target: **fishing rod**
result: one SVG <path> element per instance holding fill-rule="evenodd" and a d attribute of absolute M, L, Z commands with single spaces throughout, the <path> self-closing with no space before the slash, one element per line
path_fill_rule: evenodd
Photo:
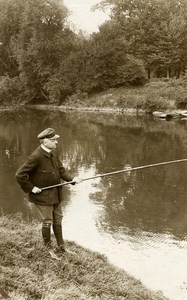
<path fill-rule="evenodd" d="M 164 162 L 152 164 L 136 167 L 130 168 L 132 167 L 127 167 L 124 169 L 107 173 L 101 174 L 96 175 L 91 177 L 85 178 L 83 178 L 81 182 L 102 177 L 113 175 L 121 173 L 133 171 L 143 169 L 148 168 L 165 165 L 170 164 L 183 162 L 187 161 L 187 159 L 178 159 L 180 160 L 176 160 Z M 77 183 L 74 181 L 68 181 L 70 182 L 61 183 L 49 186 L 47 186 L 40 189 L 42 190 L 50 189 L 52 188 L 64 186 L 70 184 Z"/>

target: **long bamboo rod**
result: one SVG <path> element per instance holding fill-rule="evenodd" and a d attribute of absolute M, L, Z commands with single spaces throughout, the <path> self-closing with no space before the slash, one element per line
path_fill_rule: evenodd
<path fill-rule="evenodd" d="M 153 167 L 165 165 L 176 163 L 184 162 L 187 161 L 187 159 L 178 159 L 180 160 L 176 160 L 164 162 L 152 164 L 147 165 L 143 166 L 136 167 L 130 168 L 128 167 L 124 169 L 107 173 L 101 174 L 96 175 L 91 177 L 81 179 L 83 180 L 81 181 L 85 181 L 93 179 L 100 177 L 103 177 L 117 174 L 131 171 L 143 169 Z M 75 181 L 68 181 L 70 182 L 61 183 L 49 186 L 47 186 L 40 189 L 43 190 L 44 190 L 57 187 L 64 186 L 66 185 L 75 183 Z"/>

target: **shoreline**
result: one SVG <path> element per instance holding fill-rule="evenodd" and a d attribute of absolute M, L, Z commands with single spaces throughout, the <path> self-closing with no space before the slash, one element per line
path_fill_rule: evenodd
<path fill-rule="evenodd" d="M 153 112 L 149 112 L 144 109 L 127 108 L 123 108 L 101 107 L 81 106 L 77 106 L 59 105 L 38 105 L 32 106 L 34 105 L 27 105 L 29 106 L 25 106 L 25 108 L 36 109 L 42 109 L 40 110 L 50 109 L 62 111 L 69 111 L 88 112 L 108 113 L 120 114 L 133 115 L 153 115 Z M 177 109 L 173 109 L 169 108 L 161 111 L 165 112 L 164 113 L 168 114 L 172 113 L 173 114 L 178 114 L 182 113 L 187 112 L 187 110 Z"/>
<path fill-rule="evenodd" d="M 11 106 L 7 107 L 5 106 L 0 106 L 0 112 L 8 112 L 34 109 L 39 110 L 49 110 L 67 112 L 97 113 L 112 114 L 116 114 L 132 116 L 140 116 L 147 115 L 154 116 L 154 112 L 146 111 L 145 109 L 125 108 L 99 107 L 83 106 L 55 105 L 45 104 L 37 105 L 39 104 L 35 105 L 19 105 L 15 107 Z M 179 115 L 185 113 L 187 114 L 187 110 L 185 109 L 174 109 L 169 108 L 161 111 L 155 111 L 155 112 L 159 112 L 164 114 Z"/>

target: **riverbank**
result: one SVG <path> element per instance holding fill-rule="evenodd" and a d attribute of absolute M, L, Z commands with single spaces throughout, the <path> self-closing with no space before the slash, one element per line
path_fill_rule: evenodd
<path fill-rule="evenodd" d="M 55 103 L 47 104 L 28 105 L 28 107 L 46 108 L 55 109 L 65 111 L 76 111 L 111 113 L 111 114 L 118 113 L 128 115 L 132 115 L 151 114 L 155 111 L 161 111 L 167 114 L 171 113 L 178 114 L 187 110 L 187 81 L 184 77 L 183 79 L 173 79 L 154 81 L 146 83 L 144 86 L 134 87 L 127 87 L 111 88 L 106 91 L 94 94 L 89 96 L 84 93 L 78 93 L 68 98 L 63 102 L 59 104 Z"/>
<path fill-rule="evenodd" d="M 95 112 L 110 113 L 112 114 L 117 113 L 128 115 L 152 114 L 155 111 L 160 111 L 166 113 L 177 113 L 187 111 L 187 79 L 186 77 L 179 79 L 166 79 L 147 82 L 144 86 L 128 87 L 111 88 L 105 91 L 92 94 L 88 96 L 86 93 L 78 93 L 68 97 L 60 103 L 47 101 L 45 102 L 25 102 L 18 102 L 1 106 L 0 105 L 1 111 L 17 110 L 21 110 L 29 108 L 45 109 L 65 111 Z"/>
<path fill-rule="evenodd" d="M 187 95 L 186 91 L 187 87 L 187 82 L 186 78 L 176 79 L 168 79 L 164 78 L 166 79 L 160 80 L 147 82 L 144 86 L 128 87 L 110 88 L 109 90 L 91 95 L 88 97 L 87 95 L 79 93 L 70 97 L 63 103 L 61 105 L 71 108 L 75 108 L 91 110 L 91 109 L 100 110 L 115 111 L 124 112 L 124 111 L 129 113 L 134 112 L 138 113 L 145 112 L 150 113 L 156 110 L 174 110 L 187 109 Z"/>
<path fill-rule="evenodd" d="M 36 221 L 25 222 L 19 214 L 12 216 L 1 215 L 0 220 L 1 231 L 0 234 L 0 256 L 1 262 L 0 283 L 0 292 L 3 288 L 12 300 L 66 300 L 79 299 L 94 300 L 98 299 L 107 300 L 134 300 L 138 299 L 155 300 L 167 300 L 161 293 L 156 293 L 148 290 L 137 280 L 130 276 L 125 272 L 111 265 L 104 256 L 81 247 L 73 242 L 66 241 L 69 250 L 73 251 L 76 254 L 67 254 L 63 256 L 58 260 L 52 258 L 43 246 L 40 235 L 40 224 Z M 55 245 L 54 238 L 52 243 Z"/>

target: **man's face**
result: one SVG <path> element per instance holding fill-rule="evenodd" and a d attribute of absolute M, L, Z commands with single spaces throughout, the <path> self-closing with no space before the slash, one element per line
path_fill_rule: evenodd
<path fill-rule="evenodd" d="M 45 147 L 46 147 L 50 150 L 51 150 L 55 149 L 57 144 L 58 144 L 58 142 L 56 138 L 45 138 L 44 143 Z"/>

